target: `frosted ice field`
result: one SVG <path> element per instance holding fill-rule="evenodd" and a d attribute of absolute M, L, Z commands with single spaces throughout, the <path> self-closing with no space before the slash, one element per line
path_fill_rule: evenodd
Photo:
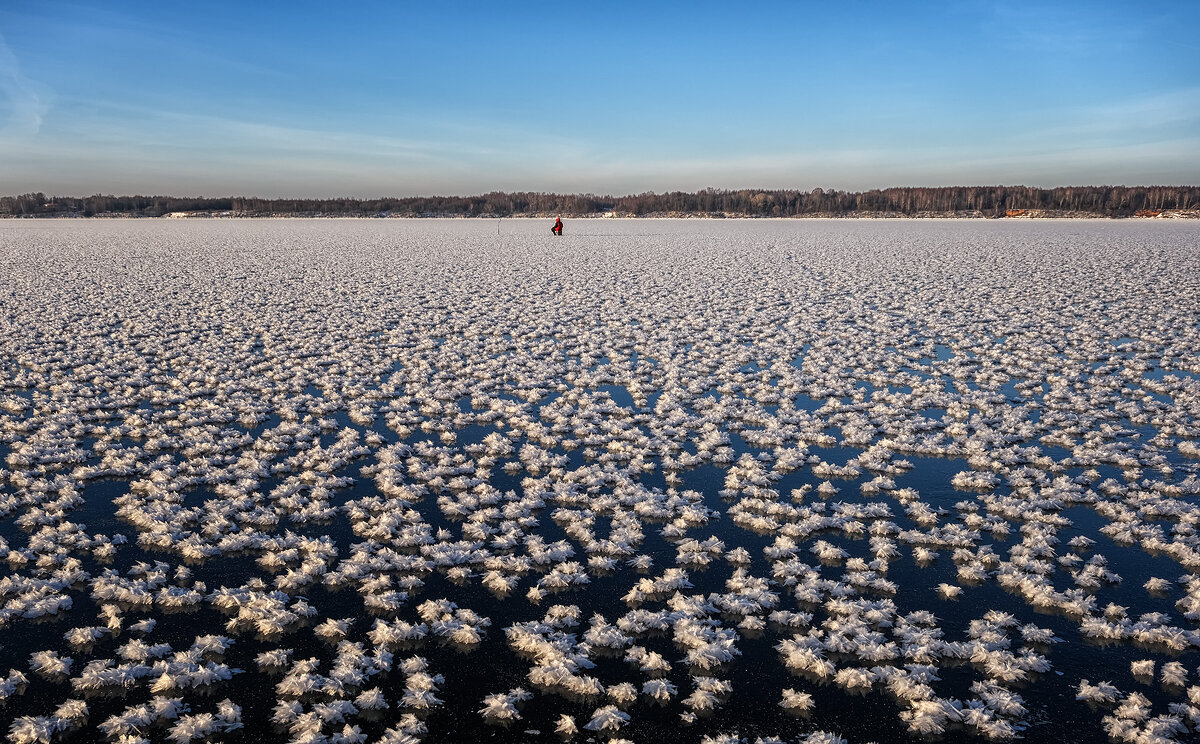
<path fill-rule="evenodd" d="M 571 220 L 558 240 L 545 220 L 109 221 L 0 222 L 0 734 L 15 742 L 773 741 L 1195 741 L 1200 725 L 1200 270 L 1200 224 L 1090 221 L 829 221 Z"/>

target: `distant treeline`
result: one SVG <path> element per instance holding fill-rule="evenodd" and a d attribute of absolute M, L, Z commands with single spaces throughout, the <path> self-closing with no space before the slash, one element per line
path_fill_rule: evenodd
<path fill-rule="evenodd" d="M 543 215 L 585 216 L 610 213 L 635 216 L 668 215 L 715 215 L 761 217 L 833 216 L 857 214 L 885 214 L 906 215 L 972 213 L 995 217 L 1024 210 L 1120 217 L 1155 211 L 1200 209 L 1200 186 L 1082 186 L 1047 189 L 1019 186 L 984 186 L 980 187 L 901 187 L 859 192 L 832 190 L 727 190 L 707 189 L 697 192 L 646 193 L 619 197 L 522 192 L 512 193 L 494 192 L 477 196 L 444 196 L 362 199 L 267 199 L 251 197 L 189 198 L 162 196 L 131 196 L 49 197 L 40 192 L 0 198 L 0 216 L 161 216 L 175 212 L 227 213 L 239 216 L 486 216 Z"/>

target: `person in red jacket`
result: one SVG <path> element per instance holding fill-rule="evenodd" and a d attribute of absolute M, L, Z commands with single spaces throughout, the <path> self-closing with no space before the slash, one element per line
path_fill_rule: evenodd
<path fill-rule="evenodd" d="M 563 229 L 563 224 L 560 218 L 556 218 L 556 222 L 552 228 L 552 232 L 556 235 L 561 236 Z"/>

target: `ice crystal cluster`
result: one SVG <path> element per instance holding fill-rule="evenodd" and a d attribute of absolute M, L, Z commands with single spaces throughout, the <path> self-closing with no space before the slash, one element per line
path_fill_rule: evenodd
<path fill-rule="evenodd" d="M 464 737 L 559 741 L 841 742 L 955 736 L 1141 742 L 1192 741 L 1200 729 L 1200 260 L 1200 226 L 1086 222 L 589 221 L 555 239 L 540 221 L 132 221 L 7 222 L 0 226 L 0 702 L 9 742 L 265 740 L 318 743 L 446 741 Z"/>

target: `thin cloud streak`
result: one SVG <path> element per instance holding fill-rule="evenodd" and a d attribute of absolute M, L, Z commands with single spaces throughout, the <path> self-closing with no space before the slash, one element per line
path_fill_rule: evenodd
<path fill-rule="evenodd" d="M 7 122 L 0 126 L 0 134 L 26 136 L 36 135 L 40 131 L 45 117 L 50 107 L 46 96 L 38 91 L 39 86 L 22 74 L 19 61 L 1 33 L 0 35 L 0 93 L 8 102 L 11 112 Z"/>

